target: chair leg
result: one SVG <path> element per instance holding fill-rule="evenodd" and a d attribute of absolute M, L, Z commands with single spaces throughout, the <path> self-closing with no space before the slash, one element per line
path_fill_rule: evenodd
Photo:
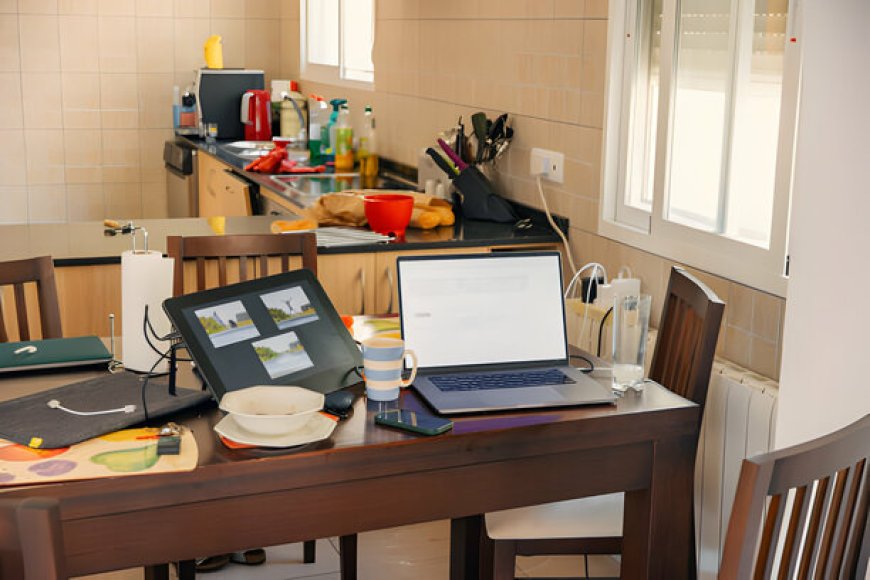
<path fill-rule="evenodd" d="M 511 540 L 495 540 L 493 543 L 493 556 L 492 560 L 494 580 L 514 580 L 515 576 L 516 556 L 516 543 Z"/>
<path fill-rule="evenodd" d="M 303 562 L 307 564 L 314 563 L 316 559 L 316 540 L 310 540 L 303 543 L 303 549 L 304 553 L 303 558 Z"/>
<path fill-rule="evenodd" d="M 196 560 L 185 560 L 177 562 L 177 576 L 178 580 L 193 580 L 196 576 Z"/>
<path fill-rule="evenodd" d="M 480 534 L 479 563 L 480 576 L 481 580 L 492 580 L 494 576 L 494 554 L 495 543 L 483 529 Z M 485 526 L 485 520 L 483 525 Z"/>
<path fill-rule="evenodd" d="M 341 580 L 357 580 L 357 534 L 340 536 L 340 574 Z"/>
<path fill-rule="evenodd" d="M 155 565 L 148 565 L 144 567 L 144 580 L 169 580 L 169 564 L 157 564 Z"/>

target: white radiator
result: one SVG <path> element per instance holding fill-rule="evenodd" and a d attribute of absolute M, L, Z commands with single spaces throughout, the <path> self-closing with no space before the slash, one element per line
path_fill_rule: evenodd
<path fill-rule="evenodd" d="M 735 366 L 716 362 L 709 388 L 697 455 L 695 485 L 696 541 L 698 555 L 698 578 L 715 579 L 739 476 L 741 463 L 744 458 L 768 451 L 772 448 L 777 404 L 778 386 L 775 382 Z"/>

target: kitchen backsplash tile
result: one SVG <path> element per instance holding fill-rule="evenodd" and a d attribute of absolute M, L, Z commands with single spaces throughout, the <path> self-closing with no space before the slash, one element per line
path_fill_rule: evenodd
<path fill-rule="evenodd" d="M 0 186 L 0 213 L 0 223 L 7 224 L 11 224 L 20 223 L 28 221 L 28 205 L 27 188 L 24 186 Z"/>
<path fill-rule="evenodd" d="M 137 17 L 155 17 L 172 18 L 174 10 L 174 0 L 135 0 L 135 12 Z"/>
<path fill-rule="evenodd" d="M 62 184 L 52 185 L 35 185 L 28 188 L 28 214 L 30 223 L 57 223 L 67 221 L 67 209 L 66 186 Z"/>
<path fill-rule="evenodd" d="M 23 121 L 25 129 L 59 129 L 63 127 L 62 97 L 61 78 L 57 73 L 21 73 L 23 113 Z"/>
<path fill-rule="evenodd" d="M 83 221 L 100 220 L 104 219 L 105 213 L 105 199 L 102 183 L 89 183 L 87 184 L 67 184 L 67 195 L 68 215 L 69 221 Z"/>
<path fill-rule="evenodd" d="M 99 0 L 58 0 L 58 14 L 90 15 L 97 15 L 99 8 Z"/>
<path fill-rule="evenodd" d="M 58 0 L 18 0 L 18 11 L 22 14 L 58 14 Z"/>
<path fill-rule="evenodd" d="M 20 71 L 20 60 L 18 24 L 18 16 L 14 14 L 0 14 L 0 72 L 16 71 Z"/>
<path fill-rule="evenodd" d="M 0 103 L 4 103 L 4 107 L 0 107 L 0 130 L 5 129 L 19 129 L 23 128 L 23 105 L 22 98 L 21 77 L 20 73 L 0 73 Z"/>
<path fill-rule="evenodd" d="M 61 60 L 61 69 L 66 72 L 98 72 L 100 68 L 100 45 L 99 20 L 97 16 L 63 15 L 59 19 L 59 36 Z"/>
<path fill-rule="evenodd" d="M 42 15 L 20 14 L 18 18 L 19 22 L 19 36 L 21 60 L 21 70 L 29 72 L 47 72 L 60 71 L 59 20 L 57 15 Z"/>
<path fill-rule="evenodd" d="M 174 28 L 172 19 L 159 17 L 137 17 L 136 22 L 137 69 L 138 73 L 170 73 L 175 70 L 174 63 L 175 54 L 174 49 Z"/>
<path fill-rule="evenodd" d="M 131 16 L 106 16 L 102 15 L 98 17 L 99 40 L 99 51 L 100 72 L 128 73 L 137 71 L 136 19 Z"/>
<path fill-rule="evenodd" d="M 26 169 L 27 157 L 23 129 L 15 130 L 0 130 L 0 186 L 25 186 L 27 182 L 26 177 Z"/>

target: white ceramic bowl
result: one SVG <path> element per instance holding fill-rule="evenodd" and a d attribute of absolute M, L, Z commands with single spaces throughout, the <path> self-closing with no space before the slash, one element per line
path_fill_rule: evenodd
<path fill-rule="evenodd" d="M 278 435 L 288 433 L 300 428 L 316 413 L 323 408 L 324 394 L 308 389 L 295 386 L 253 386 L 247 388 L 226 393 L 220 403 L 220 408 L 233 416 L 238 425 L 251 433 L 265 435 Z"/>

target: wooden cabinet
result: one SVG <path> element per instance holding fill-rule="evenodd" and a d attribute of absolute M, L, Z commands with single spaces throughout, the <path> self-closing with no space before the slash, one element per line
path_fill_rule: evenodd
<path fill-rule="evenodd" d="M 228 216 L 245 216 L 252 215 L 251 190 L 248 182 L 228 169 L 226 164 L 207 154 L 197 155 L 199 190 L 199 217 Z"/>
<path fill-rule="evenodd" d="M 318 278 L 340 315 L 351 315 L 368 314 L 375 298 L 374 273 L 375 255 L 370 253 L 350 253 L 346 254 L 331 254 L 318 256 Z"/>

